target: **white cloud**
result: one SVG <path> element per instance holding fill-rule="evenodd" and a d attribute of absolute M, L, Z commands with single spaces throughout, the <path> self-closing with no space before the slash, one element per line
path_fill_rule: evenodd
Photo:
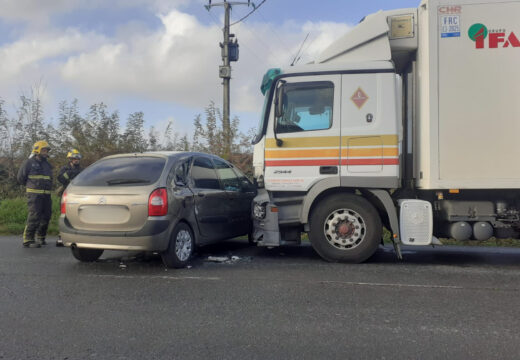
<path fill-rule="evenodd" d="M 48 26 L 47 30 L 36 33 L 28 33 L 13 42 L 0 47 L 0 54 L 3 64 L 0 70 L 0 90 L 2 95 L 14 84 L 26 80 L 28 84 L 44 76 L 50 88 L 61 88 L 72 97 L 91 98 L 94 93 L 98 100 L 119 99 L 129 96 L 154 101 L 171 103 L 201 109 L 212 100 L 219 104 L 222 97 L 221 80 L 218 76 L 218 68 L 221 63 L 219 43 L 223 40 L 220 24 L 205 25 L 192 16 L 175 9 L 167 12 L 160 12 L 158 16 L 163 25 L 157 29 L 147 29 L 145 23 L 129 22 L 121 25 L 112 37 L 94 32 L 84 33 L 74 29 L 54 29 Z M 311 61 L 336 38 L 349 29 L 347 25 L 327 22 L 298 24 L 289 22 L 276 28 L 272 24 L 260 23 L 242 23 L 232 28 L 240 43 L 240 61 L 232 64 L 232 112 L 260 112 L 262 103 L 259 87 L 262 76 L 269 67 L 288 67 L 306 35 L 310 33 L 299 64 Z M 17 0 L 27 6 L 31 4 L 43 12 L 66 11 L 79 4 L 80 0 Z M 147 3 L 159 9 L 189 3 L 190 0 L 167 1 L 157 0 Z M 20 16 L 13 0 L 0 0 L 8 3 L 8 16 Z M 125 0 L 125 4 L 142 4 L 147 0 Z M 92 6 L 102 0 L 94 0 L 82 6 Z"/>
<path fill-rule="evenodd" d="M 73 30 L 68 30 L 63 32 L 56 32 L 54 31 L 42 34 L 36 34 L 30 35 L 13 43 L 4 46 L 0 48 L 0 57 L 2 60 L 2 65 L 0 68 L 0 79 L 17 77 L 29 67 L 44 67 L 44 62 L 56 57 L 61 57 L 68 56 L 78 51 L 82 51 L 100 44 L 105 41 L 103 37 L 92 33 L 82 34 Z"/>
<path fill-rule="evenodd" d="M 41 21 L 48 18 L 49 15 L 55 13 L 67 12 L 75 8 L 80 2 L 80 0 L 44 0 L 46 1 L 38 0 L 0 0 L 0 7 L 2 10 L 0 13 L 0 17 L 9 20 L 36 21 Z"/>
<path fill-rule="evenodd" d="M 68 13 L 72 11 L 83 10 L 89 10 L 102 8 L 120 8 L 143 7 L 155 13 L 165 13 L 173 9 L 185 6 L 196 0 L 113 0 L 109 1 L 103 0 L 0 0 L 0 19 L 12 21 L 17 21 L 28 22 L 31 26 L 36 27 L 49 22 L 51 16 Z"/>
<path fill-rule="evenodd" d="M 79 90 L 90 92 L 136 95 L 149 99 L 175 102 L 190 106 L 200 106 L 202 98 L 210 98 L 214 88 L 218 86 L 217 72 L 219 55 L 218 40 L 219 29 L 215 27 L 207 27 L 198 23 L 194 17 L 177 11 L 173 11 L 161 18 L 163 27 L 158 31 L 147 36 L 137 35 L 123 42 L 108 42 L 95 50 L 72 56 L 65 63 L 62 70 L 63 80 L 69 83 Z"/>
<path fill-rule="evenodd" d="M 63 68 L 62 73 L 64 80 L 85 91 L 105 92 L 136 95 L 150 99 L 179 103 L 186 106 L 203 107 L 211 100 L 218 101 L 221 97 L 221 81 L 218 77 L 218 67 L 221 63 L 219 43 L 222 37 L 220 27 L 203 25 L 190 15 L 175 10 L 160 17 L 163 27 L 154 33 L 144 36 L 136 36 L 120 42 L 108 43 L 93 51 L 70 57 Z M 263 73 L 270 67 L 287 66 L 298 50 L 305 33 L 311 33 L 313 41 L 305 44 L 302 59 L 311 60 L 331 42 L 335 37 L 348 29 L 347 25 L 330 23 L 305 23 L 302 29 L 292 29 L 291 25 L 278 30 L 277 41 L 270 40 L 264 34 L 269 34 L 270 28 L 267 24 L 250 27 L 243 26 L 236 29 L 241 51 L 239 63 L 232 63 L 233 69 L 232 90 L 234 111 L 256 111 L 261 105 L 259 86 Z M 294 44 L 287 50 L 285 43 Z"/>

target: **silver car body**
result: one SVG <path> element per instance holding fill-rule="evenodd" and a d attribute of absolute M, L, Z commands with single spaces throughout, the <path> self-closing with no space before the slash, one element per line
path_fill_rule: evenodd
<path fill-rule="evenodd" d="M 131 162 L 131 158 L 142 163 L 148 161 L 159 163 L 158 159 L 164 159 L 164 166 L 158 179 L 150 184 L 130 184 L 98 186 L 81 186 L 81 174 L 67 187 L 65 201 L 65 214 L 61 215 L 59 220 L 60 234 L 65 246 L 82 248 L 116 250 L 129 250 L 162 252 L 168 249 L 170 238 L 173 230 L 180 221 L 189 225 L 195 237 L 195 245 L 203 245 L 229 238 L 247 234 L 251 231 L 250 213 L 251 203 L 256 191 L 251 183 L 232 165 L 213 155 L 189 152 L 153 152 L 146 153 L 113 155 L 102 159 L 90 166 L 95 166 L 100 162 L 109 160 L 113 163 L 121 161 Z M 167 189 L 168 211 L 165 216 L 148 216 L 150 193 L 159 188 Z M 230 168 L 214 170 L 219 175 L 215 181 L 210 168 L 195 167 L 195 163 L 226 164 Z M 235 173 L 242 185 L 240 189 L 225 187 L 222 175 L 232 177 Z M 187 171 L 185 179 L 179 179 L 177 172 Z M 213 180 L 205 180 L 206 175 Z"/>

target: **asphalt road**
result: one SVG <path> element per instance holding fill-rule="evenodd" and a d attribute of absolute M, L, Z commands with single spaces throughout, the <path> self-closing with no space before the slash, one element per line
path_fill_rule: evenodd
<path fill-rule="evenodd" d="M 66 248 L 57 248 L 53 244 L 41 249 L 24 249 L 17 237 L 0 237 L 0 359 L 440 359 L 518 359 L 520 355 L 520 249 L 442 247 L 404 250 L 405 261 L 398 261 L 390 248 L 381 248 L 368 263 L 356 265 L 325 263 L 309 247 L 270 249 L 249 247 L 245 241 L 237 240 L 204 249 L 186 270 L 166 270 L 158 257 L 136 257 L 123 253 L 105 253 L 99 262 L 87 264 L 77 262 Z M 209 256 L 236 256 L 240 258 L 221 263 L 207 262 Z"/>

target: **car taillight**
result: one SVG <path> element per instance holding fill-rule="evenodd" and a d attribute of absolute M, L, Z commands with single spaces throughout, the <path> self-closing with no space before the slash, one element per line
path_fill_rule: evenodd
<path fill-rule="evenodd" d="M 61 198 L 61 214 L 66 214 L 66 201 L 67 193 L 65 190 Z"/>
<path fill-rule="evenodd" d="M 150 195 L 148 205 L 148 216 L 165 216 L 168 212 L 168 201 L 167 190 L 164 188 L 160 188 L 153 191 Z"/>

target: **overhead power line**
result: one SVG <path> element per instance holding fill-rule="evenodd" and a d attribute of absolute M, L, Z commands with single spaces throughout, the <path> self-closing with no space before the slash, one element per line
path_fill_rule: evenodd
<path fill-rule="evenodd" d="M 260 4 L 256 6 L 256 5 L 253 4 L 253 10 L 250 11 L 250 12 L 240 19 L 230 24 L 230 26 L 232 26 L 238 23 L 239 23 L 244 20 L 248 17 L 264 4 L 267 0 L 263 0 Z"/>

